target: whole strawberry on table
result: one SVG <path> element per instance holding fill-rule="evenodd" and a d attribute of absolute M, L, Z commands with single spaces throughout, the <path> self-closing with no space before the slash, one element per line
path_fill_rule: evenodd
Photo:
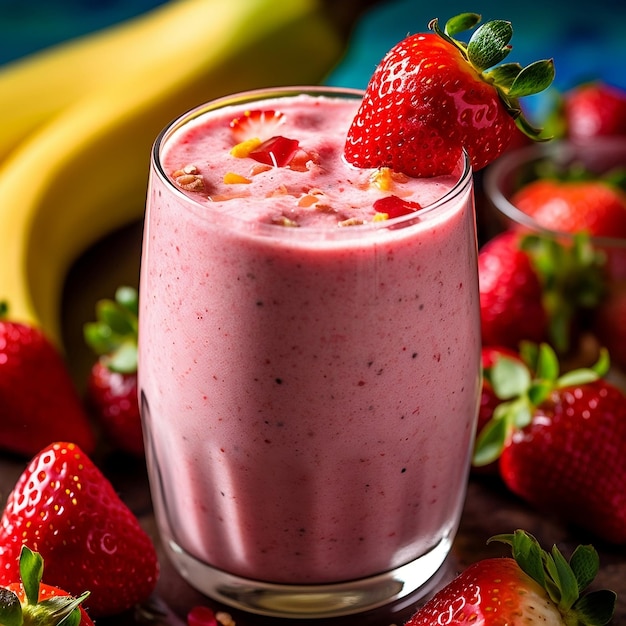
<path fill-rule="evenodd" d="M 96 306 L 96 320 L 84 325 L 84 337 L 87 344 L 98 356 L 89 373 L 87 381 L 86 402 L 98 422 L 107 441 L 114 449 L 123 451 L 142 459 L 144 453 L 143 436 L 138 399 L 137 370 L 138 293 L 134 287 L 120 286 L 115 293 L 115 299 L 101 299 Z"/>

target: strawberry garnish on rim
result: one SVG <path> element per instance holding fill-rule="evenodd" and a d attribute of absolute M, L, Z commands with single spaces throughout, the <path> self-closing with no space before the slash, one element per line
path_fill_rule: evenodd
<path fill-rule="evenodd" d="M 499 156 L 518 132 L 516 126 L 532 139 L 540 139 L 542 131 L 529 123 L 522 112 L 518 98 L 539 93 L 550 85 L 554 76 L 553 60 L 542 60 L 523 67 L 516 63 L 500 64 L 512 50 L 509 44 L 513 32 L 510 22 L 499 20 L 487 22 L 475 31 L 467 44 L 452 38 L 458 33 L 475 27 L 481 18 L 475 13 L 464 13 L 448 21 L 443 32 L 435 18 L 428 26 L 434 33 L 410 35 L 389 51 L 373 74 L 358 112 L 349 130 L 344 151 L 347 161 L 358 168 L 388 167 L 413 177 L 452 174 L 465 148 L 475 170 L 482 168 Z"/>

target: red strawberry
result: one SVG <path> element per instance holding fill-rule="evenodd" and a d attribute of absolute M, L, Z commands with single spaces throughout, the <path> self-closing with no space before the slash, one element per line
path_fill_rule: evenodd
<path fill-rule="evenodd" d="M 542 178 L 531 182 L 519 189 L 511 198 L 511 203 L 519 209 L 534 218 L 538 224 L 553 231 L 570 233 L 585 232 L 592 236 L 626 238 L 626 192 L 618 187 L 603 180 L 581 174 L 582 179 L 568 179 L 565 173 L 566 180 L 554 178 Z"/>
<path fill-rule="evenodd" d="M 500 626 L 528 624 L 599 626 L 609 624 L 613 615 L 616 597 L 613 592 L 606 590 L 591 591 L 581 596 L 582 592 L 593 582 L 599 568 L 599 557 L 593 546 L 578 546 L 568 561 L 555 545 L 549 554 L 540 548 L 536 538 L 518 529 L 514 534 L 494 537 L 489 541 L 498 540 L 511 545 L 514 558 L 493 558 L 480 560 L 469 567 L 422 606 L 405 625 L 408 626 L 433 626 L 439 624 L 454 626 L 472 625 L 479 626 Z"/>
<path fill-rule="evenodd" d="M 87 344 L 100 356 L 91 369 L 87 384 L 87 402 L 94 412 L 111 444 L 116 448 L 137 456 L 144 455 L 143 436 L 138 400 L 137 377 L 137 324 L 138 299 L 137 290 L 131 287 L 119 287 L 115 295 L 115 301 L 103 300 L 97 304 L 96 311 L 98 321 L 85 324 L 84 333 Z"/>
<path fill-rule="evenodd" d="M 284 114 L 278 111 L 272 110 L 247 110 L 242 116 L 235 118 L 230 122 L 230 126 L 235 142 L 238 143 L 252 139 L 257 139 L 261 142 L 268 140 L 276 134 L 276 131 L 284 121 Z"/>
<path fill-rule="evenodd" d="M 550 513 L 591 532 L 604 540 L 619 544 L 626 543 L 626 397 L 623 392 L 601 378 L 609 366 L 604 358 L 592 369 L 579 369 L 559 376 L 559 363 L 553 351 L 544 343 L 533 360 L 535 374 L 521 373 L 516 376 L 518 390 L 512 389 L 507 400 L 494 413 L 494 420 L 484 428 L 477 441 L 474 460 L 478 465 L 489 463 L 498 457 L 501 477 L 510 490 L 538 509 Z"/>
<path fill-rule="evenodd" d="M 466 13 L 449 20 L 442 33 L 435 18 L 428 26 L 435 33 L 417 34 L 408 37 L 391 49 L 374 72 L 359 110 L 349 130 L 344 151 L 347 161 L 359 168 L 388 167 L 411 176 L 432 176 L 452 173 L 459 161 L 463 147 L 467 151 L 474 169 L 480 169 L 498 157 L 517 133 L 516 124 L 530 136 L 537 137 L 540 131 L 531 127 L 521 112 L 518 98 L 536 93 L 548 87 L 554 76 L 553 61 L 540 61 L 525 68 L 513 63 L 497 65 L 510 53 L 511 23 L 499 20 L 485 23 L 473 35 L 468 44 L 452 39 L 456 34 L 476 26 L 480 20 L 480 15 Z"/>
<path fill-rule="evenodd" d="M 19 559 L 20 580 L 6 585 L 4 594 L 0 588 L 0 624 L 36 624 L 40 626 L 54 626 L 60 623 L 77 626 L 93 626 L 93 622 L 80 604 L 90 595 L 86 592 L 76 599 L 62 589 L 41 582 L 43 567 L 43 560 L 39 554 L 23 546 Z"/>
<path fill-rule="evenodd" d="M 38 328 L 6 319 L 7 304 L 0 303 L 0 448 L 26 456 L 31 456 L 48 444 L 61 438 L 74 441 L 90 453 L 95 449 L 95 438 L 77 392 L 65 363 L 59 352 Z"/>
<path fill-rule="evenodd" d="M 623 90 L 604 83 L 596 81 L 577 86 L 564 94 L 563 103 L 563 112 L 566 135 L 573 139 L 582 140 L 601 136 L 626 135 L 626 94 Z"/>
<path fill-rule="evenodd" d="M 500 345 L 515 349 L 523 339 L 539 342 L 547 338 L 548 317 L 542 302 L 542 288 L 540 279 L 533 267 L 529 256 L 521 247 L 521 236 L 513 231 L 507 231 L 495 237 L 484 245 L 479 252 L 478 261 L 482 340 L 484 345 Z"/>
<path fill-rule="evenodd" d="M 41 554 L 46 564 L 46 582 L 76 595 L 87 589 L 91 591 L 85 605 L 94 617 L 120 613 L 147 599 L 155 587 L 158 575 L 158 563 L 154 545 L 133 514 L 120 499 L 110 483 L 88 457 L 74 444 L 54 443 L 36 455 L 22 474 L 8 498 L 0 524 L 0 586 L 17 580 L 19 555 L 24 544 Z"/>
<path fill-rule="evenodd" d="M 563 354 L 569 350 L 578 327 L 578 317 L 582 311 L 593 308 L 599 300 L 604 288 L 602 269 L 602 258 L 595 254 L 584 237 L 576 238 L 572 245 L 562 245 L 552 238 L 512 231 L 505 231 L 487 242 L 479 251 L 478 262 L 482 339 L 484 345 L 497 345 L 517 349 L 522 340 L 538 342 L 549 341 Z"/>

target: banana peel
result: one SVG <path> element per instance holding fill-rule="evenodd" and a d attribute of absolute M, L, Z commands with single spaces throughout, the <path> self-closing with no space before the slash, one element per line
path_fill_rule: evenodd
<path fill-rule="evenodd" d="M 31 133 L 85 94 L 125 75 L 139 75 L 163 64 L 167 66 L 190 42 L 193 46 L 198 28 L 205 30 L 207 46 L 216 29 L 232 27 L 233 13 L 239 14 L 241 19 L 257 10 L 258 3 L 253 0 L 234 0 L 218 2 L 211 0 L 172 0 L 138 16 L 102 30 L 64 42 L 4 65 L 0 70 L 0 119 L 4 120 L 0 128 L 0 162 Z M 314 3 L 290 2 L 278 6 L 265 3 L 265 10 L 272 14 L 280 11 L 284 16 L 276 16 L 277 21 L 286 23 L 299 13 L 307 12 L 311 15 L 319 10 Z M 333 34 L 323 34 L 320 45 L 334 45 Z M 255 37 L 253 25 L 248 37 Z M 246 46 L 246 42 L 239 41 L 232 44 Z M 322 62 L 327 58 L 322 50 Z M 263 38 L 263 24 L 259 34 Z"/>
<path fill-rule="evenodd" d="M 0 250 L 0 299 L 9 301 L 13 319 L 39 327 L 63 350 L 60 320 L 61 295 L 66 274 L 74 261 L 90 246 L 112 232 L 143 217 L 151 146 L 159 131 L 181 113 L 208 100 L 231 93 L 255 88 L 299 84 L 314 84 L 321 81 L 341 55 L 344 43 L 316 0 L 290 0 L 277 7 L 274 0 L 243 0 L 225 3 L 221 0 L 178 0 L 172 4 L 185 15 L 183 33 L 179 21 L 169 36 L 148 42 L 155 49 L 168 47 L 168 56 L 158 56 L 158 62 L 112 77 L 67 106 L 13 149 L 0 168 L 0 232 L 4 238 Z"/>

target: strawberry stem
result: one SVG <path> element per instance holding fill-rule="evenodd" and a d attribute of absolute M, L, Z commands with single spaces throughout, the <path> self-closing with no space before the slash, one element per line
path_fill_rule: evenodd
<path fill-rule="evenodd" d="M 610 622 L 613 616 L 617 594 L 609 590 L 593 591 L 581 596 L 581 592 L 588 588 L 595 578 L 599 569 L 599 555 L 592 545 L 578 545 L 568 562 L 555 544 L 549 553 L 543 550 L 535 537 L 522 530 L 517 530 L 512 534 L 502 534 L 489 538 L 488 543 L 498 541 L 511 545 L 513 557 L 524 572 L 544 588 L 563 616 L 563 623 L 572 626 L 604 626 Z"/>
<path fill-rule="evenodd" d="M 545 343 L 538 345 L 528 342 L 523 342 L 520 349 L 521 361 L 501 355 L 484 373 L 485 380 L 489 381 L 497 398 L 503 401 L 494 409 L 492 418 L 484 425 L 477 438 L 472 463 L 477 467 L 489 464 L 497 460 L 508 443 L 514 431 L 523 429 L 531 423 L 535 409 L 548 399 L 554 390 L 569 386 L 590 383 L 603 377 L 608 371 L 610 365 L 608 351 L 601 350 L 598 360 L 592 367 L 575 369 L 560 376 L 559 360 L 553 348 Z"/>
<path fill-rule="evenodd" d="M 550 138 L 542 135 L 544 129 L 533 126 L 525 117 L 519 102 L 519 98 L 534 95 L 548 88 L 554 80 L 555 72 L 553 59 L 546 59 L 534 62 L 525 67 L 512 63 L 499 65 L 508 55 L 512 49 L 510 43 L 513 33 L 512 23 L 502 20 L 491 20 L 480 26 L 471 37 L 468 44 L 454 38 L 456 34 L 474 28 L 480 21 L 481 15 L 473 13 L 463 13 L 448 20 L 443 32 L 439 26 L 437 17 L 429 22 L 428 28 L 457 48 L 485 82 L 492 84 L 506 108 L 520 130 L 534 140 L 545 141 Z"/>

